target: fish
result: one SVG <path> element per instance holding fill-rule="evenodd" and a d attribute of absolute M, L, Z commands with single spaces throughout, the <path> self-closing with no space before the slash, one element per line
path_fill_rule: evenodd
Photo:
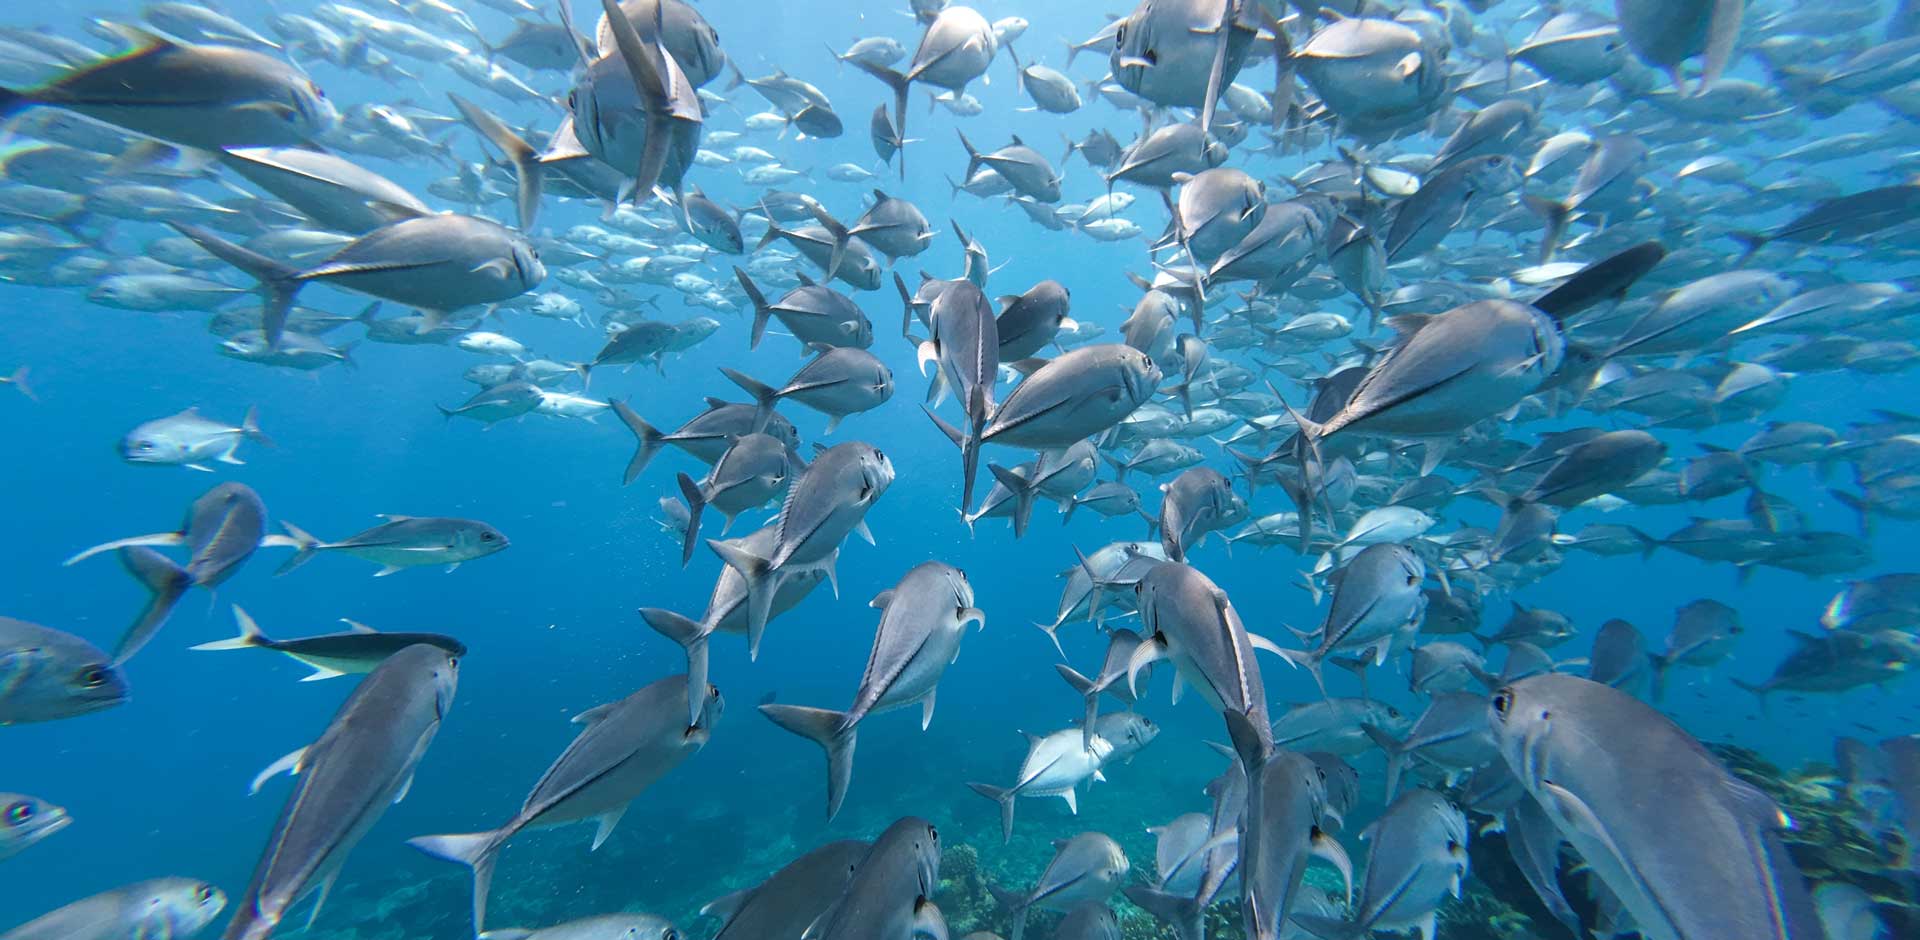
<path fill-rule="evenodd" d="M 370 673 L 393 654 L 414 645 L 426 645 L 438 648 L 457 658 L 466 655 L 466 645 L 447 635 L 421 632 L 381 632 L 352 621 L 344 621 L 351 629 L 346 632 L 314 635 L 287 640 L 275 640 L 265 634 L 251 616 L 238 605 L 233 605 L 233 613 L 240 632 L 235 638 L 196 645 L 194 651 L 221 651 L 241 649 L 260 649 L 275 652 L 308 666 L 314 670 L 302 682 L 320 681 L 341 676 Z"/>
<path fill-rule="evenodd" d="M 199 934 L 217 918 L 227 905 L 227 896 L 218 887 L 191 878 L 165 877 L 134 883 L 73 902 L 1 934 L 8 940 L 118 940 L 122 938 L 154 936 L 189 938 Z"/>
<path fill-rule="evenodd" d="M 821 450 L 790 486 L 778 520 L 773 543 L 763 553 L 742 541 L 726 542 L 708 540 L 707 545 L 743 578 L 747 594 L 747 630 L 750 646 L 756 647 L 771 613 L 780 574 L 822 562 L 829 562 L 846 536 L 857 531 L 866 533 L 865 514 L 895 480 L 894 466 L 882 450 L 857 440 Z"/>
<path fill-rule="evenodd" d="M 17 855 L 34 845 L 71 825 L 73 818 L 65 808 L 28 795 L 16 793 L 0 793 L 0 860 Z"/>
<path fill-rule="evenodd" d="M 496 856 L 520 831 L 594 819 L 598 826 L 591 847 L 596 850 L 608 839 L 633 800 L 706 745 L 724 710 L 724 700 L 715 686 L 691 687 L 688 675 L 664 677 L 617 701 L 592 708 L 572 719 L 583 729 L 539 779 L 516 814 L 498 829 L 478 833 L 423 836 L 408 840 L 408 844 L 431 856 L 469 866 L 473 874 L 473 922 L 476 935 L 482 931 Z M 691 723 L 682 722 L 680 703 L 692 697 L 700 700 Z"/>
<path fill-rule="evenodd" d="M 383 523 L 339 541 L 327 542 L 283 520 L 282 524 L 288 535 L 275 543 L 295 550 L 275 573 L 283 575 L 305 564 L 320 552 L 335 551 L 382 565 L 374 577 L 383 577 L 411 567 L 445 564 L 451 572 L 463 563 L 504 550 L 511 542 L 497 529 L 480 521 L 439 517 L 417 517 L 395 514 L 380 514 Z"/>
<path fill-rule="evenodd" d="M 213 590 L 237 573 L 258 548 L 277 543 L 264 535 L 266 509 L 258 493 L 243 484 L 230 482 L 214 486 L 194 501 L 180 530 L 119 539 L 88 548 L 64 561 L 67 567 L 104 551 L 115 551 L 125 567 L 150 593 L 149 601 L 118 643 L 111 662 L 120 666 L 138 652 L 163 628 L 176 604 L 189 588 L 197 586 Z M 188 562 L 182 567 L 153 548 L 185 545 L 192 551 Z"/>
<path fill-rule="evenodd" d="M 996 900 L 1012 916 L 1014 925 L 1011 940 L 1017 940 L 1024 935 L 1028 911 L 1035 909 L 1072 912 L 1086 904 L 1102 904 L 1120 888 L 1130 871 L 1130 866 L 1119 844 L 1101 832 L 1085 832 L 1054 843 L 1055 854 L 1031 889 L 1021 893 L 992 886 Z"/>
<path fill-rule="evenodd" d="M 129 47 L 124 53 L 101 59 L 33 89 L 0 88 L 0 116 L 11 116 L 33 107 L 57 108 L 176 144 L 215 152 L 227 147 L 294 146 L 310 143 L 333 127 L 340 117 L 315 83 L 294 66 L 259 51 L 224 45 L 179 42 L 140 27 L 115 24 L 111 32 Z"/>
<path fill-rule="evenodd" d="M 869 661 L 851 706 L 844 712 L 782 704 L 763 704 L 759 710 L 778 726 L 817 743 L 825 750 L 828 762 L 827 815 L 831 820 L 842 806 L 852 775 L 852 761 L 858 724 L 869 715 L 919 703 L 922 731 L 930 726 L 939 679 L 949 664 L 957 659 L 960 640 L 969 624 L 984 628 L 985 614 L 973 606 L 973 590 L 964 572 L 945 563 L 929 561 L 910 569 L 893 588 L 878 594 L 869 605 L 882 611 Z"/>
<path fill-rule="evenodd" d="M 1305 912 L 1295 919 L 1314 936 L 1334 940 L 1369 937 L 1374 929 L 1395 930 L 1418 929 L 1422 937 L 1432 935 L 1438 905 L 1448 894 L 1459 895 L 1468 870 L 1467 844 L 1468 834 L 1465 815 L 1444 797 L 1431 790 L 1413 789 L 1399 795 L 1372 828 L 1364 885 L 1351 922 Z"/>
<path fill-rule="evenodd" d="M 717 937 L 761 936 L 760 930 L 780 932 L 809 926 L 831 907 L 840 896 L 859 865 L 871 849 L 871 843 L 855 840 L 841 840 L 825 844 L 800 856 L 759 884 L 718 898 L 701 908 L 701 914 L 722 920 Z"/>
<path fill-rule="evenodd" d="M 205 462 L 210 459 L 233 465 L 244 464 L 235 455 L 242 442 L 249 440 L 271 445 L 272 441 L 261 431 L 256 409 L 249 409 L 239 426 L 234 426 L 201 417 L 194 407 L 174 415 L 142 423 L 129 432 L 120 442 L 120 453 L 128 463 L 174 465 L 211 473 Z"/>
<path fill-rule="evenodd" d="M 856 865 L 838 904 L 832 906 L 813 926 L 825 940 L 844 940 L 876 931 L 887 936 L 947 936 L 945 919 L 931 899 L 938 887 L 942 845 L 937 828 L 922 817 L 907 816 L 896 820 L 877 837 Z"/>
<path fill-rule="evenodd" d="M 404 798 L 453 701 L 457 686 L 459 660 L 443 649 L 418 643 L 390 656 L 355 688 L 314 743 L 287 754 L 254 779 L 256 793 L 267 780 L 283 771 L 298 778 L 223 936 L 224 940 L 263 940 L 273 934 L 289 909 L 309 894 L 319 893 L 308 922 L 316 920 L 347 856 L 390 805 Z"/>
<path fill-rule="evenodd" d="M 1732 929 L 1751 937 L 1819 937 L 1822 933 L 1804 878 L 1788 857 L 1779 834 L 1792 824 L 1771 798 L 1734 777 L 1692 737 L 1653 708 L 1616 689 L 1574 676 L 1534 676 L 1498 690 L 1489 700 L 1490 726 L 1507 765 L 1552 821 L 1561 839 L 1572 844 L 1644 932 L 1672 938 Z M 1686 878 L 1655 876 L 1655 871 L 1687 871 Z M 1615 757 L 1626 746 L 1632 748 L 1632 759 Z"/>

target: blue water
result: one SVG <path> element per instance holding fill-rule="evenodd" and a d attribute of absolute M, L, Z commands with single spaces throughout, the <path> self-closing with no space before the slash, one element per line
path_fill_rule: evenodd
<path fill-rule="evenodd" d="M 92 306 L 76 291 L 0 286 L 0 373 L 30 364 L 38 404 L 0 388 L 0 484 L 5 516 L 0 613 L 72 631 L 108 648 L 145 598 L 109 557 L 63 569 L 59 561 L 91 543 L 174 527 L 189 501 L 219 479 L 241 480 L 263 496 L 271 517 L 338 539 L 393 513 L 481 518 L 508 533 L 513 547 L 448 574 L 426 567 L 375 580 L 371 564 L 327 555 L 282 578 L 268 549 L 212 598 L 195 590 L 128 671 L 134 700 L 108 712 L 0 733 L 0 786 L 65 805 L 78 820 L 69 831 L 0 867 L 0 925 L 12 925 L 74 898 L 163 873 L 202 877 L 238 897 L 286 792 L 281 780 L 249 799 L 246 782 L 277 757 L 316 738 L 355 680 L 300 684 L 304 666 L 265 653 L 188 651 L 234 632 L 229 604 L 241 604 L 273 636 L 331 631 L 344 616 L 382 629 L 444 631 L 468 643 L 457 701 L 411 792 L 353 853 L 315 936 L 467 937 L 465 873 L 404 846 L 410 836 L 500 824 L 574 732 L 569 717 L 683 668 L 681 651 L 639 621 L 638 606 L 701 612 L 720 562 L 703 550 L 682 570 L 678 543 L 653 520 L 676 470 L 699 475 L 698 463 L 669 449 L 630 487 L 619 482 L 633 439 L 610 414 L 592 423 L 531 416 L 489 429 L 438 415 L 474 391 L 459 373 L 483 359 L 452 347 L 360 345 L 355 368 L 296 374 L 220 357 L 200 315 L 146 314 Z M 1192 699 L 1170 707 L 1162 679 L 1141 707 L 1166 729 L 1156 743 L 1083 797 L 1077 820 L 1056 800 L 1021 800 L 1017 849 L 1001 849 L 994 806 L 967 791 L 965 781 L 1009 782 L 1025 749 L 1015 730 L 1049 732 L 1078 718 L 1081 703 L 1054 675 L 1055 651 L 1033 622 L 1051 620 L 1072 551 L 1146 534 L 1139 520 L 1083 513 L 1063 528 L 1047 504 L 1018 543 L 1002 520 L 985 520 L 972 536 L 956 516 L 959 461 L 922 413 L 912 349 L 893 334 L 899 306 L 891 287 L 859 295 L 900 391 L 883 409 L 848 419 L 830 442 L 865 438 L 886 450 L 899 477 L 867 519 L 879 546 L 851 540 L 841 557 L 839 599 L 826 588 L 774 623 L 756 663 L 736 637 L 716 638 L 712 675 L 728 705 L 711 745 L 643 796 L 596 858 L 587 826 L 531 833 L 514 841 L 497 876 L 490 925 L 539 925 L 620 908 L 657 911 L 698 933 L 695 908 L 828 838 L 872 835 L 898 815 L 917 812 L 981 851 L 988 868 L 1029 878 L 1046 857 L 1042 840 L 1097 827 L 1124 840 L 1138 873 L 1152 868 L 1143 828 L 1207 805 L 1201 788 L 1221 764 L 1203 742 L 1222 738 L 1218 717 Z M 1730 664 L 1684 675 L 1664 704 L 1697 737 L 1752 746 L 1783 767 L 1825 758 L 1837 733 L 1875 738 L 1913 730 L 1920 694 L 1911 683 L 1803 701 L 1781 698 L 1765 716 L 1728 678 L 1761 679 L 1843 581 L 1762 568 L 1738 584 L 1731 569 L 1662 551 L 1651 558 L 1577 555 L 1537 585 L 1485 599 L 1487 628 L 1498 628 L 1510 601 L 1564 611 L 1582 633 L 1556 653 L 1582 656 L 1601 621 L 1626 618 L 1659 645 L 1678 605 L 1704 596 L 1737 607 L 1748 630 Z M 1098 101 L 1067 117 L 1026 112 L 1004 59 L 972 91 L 988 111 L 966 120 L 912 99 L 907 181 L 886 172 L 871 184 L 921 205 L 942 235 L 899 272 L 961 273 L 949 217 L 986 245 L 996 266 L 988 294 L 1016 293 L 1049 276 L 1072 289 L 1074 317 L 1116 329 L 1138 295 L 1122 272 L 1148 273 L 1141 242 L 1110 244 L 1038 229 L 1005 203 L 950 196 L 942 176 L 963 169 L 955 127 L 985 149 L 1016 133 L 1049 155 L 1099 125 L 1128 140 L 1139 121 Z M 942 681 L 933 726 L 921 733 L 914 709 L 865 722 L 846 810 L 827 827 L 819 751 L 753 713 L 761 698 L 838 708 L 850 701 L 878 616 L 865 602 L 927 558 L 965 569 L 988 618 Z M 802 169 L 874 162 L 863 128 L 882 88 L 822 50 L 883 32 L 911 45 L 918 30 L 893 2 L 705 3 L 729 56 L 751 77 L 782 67 L 827 91 L 849 127 L 838 140 L 744 138 Z M 661 287 L 662 320 L 714 314 L 722 330 L 665 367 L 597 370 L 592 395 L 622 397 L 663 430 L 698 413 L 703 396 L 735 394 L 716 366 L 780 380 L 802 361 L 784 335 L 746 351 L 746 317 L 689 308 Z M 224 420 L 255 406 L 278 446 L 243 445 L 245 464 L 205 473 L 122 463 L 113 445 L 132 425 L 191 406 Z M 1230 594 L 1250 629 L 1284 642 L 1320 617 L 1296 575 L 1310 563 L 1287 549 L 1226 551 L 1215 539 L 1194 560 Z M 1911 376 L 1803 376 L 1774 415 L 1841 425 L 1875 406 L 1912 408 L 1920 398 Z M 1120 3 L 979 3 L 986 17 L 1028 16 L 1022 60 L 1065 66 L 1058 39 L 1088 37 Z M 443 91 L 476 92 L 432 66 L 423 87 L 394 88 L 317 63 L 312 71 L 336 102 L 381 101 L 444 109 Z M 494 325 L 554 359 L 589 358 L 601 340 L 577 327 L 516 314 Z M 1768 491 L 1797 500 L 1817 528 L 1851 531 L 1854 521 L 1805 467 L 1771 471 Z M 1706 507 L 1634 508 L 1570 519 L 1629 523 L 1662 535 L 1692 515 L 1737 516 L 1738 495 Z M 137 4 L 98 2 L 71 11 L 9 6 L 0 21 L 77 35 L 81 14 L 132 19 Z M 1872 535 L 1876 564 L 1850 578 L 1912 567 L 1912 524 L 1888 521 Z M 820 174 L 789 184 L 851 218 L 870 185 L 833 183 Z M 1274 708 L 1316 696 L 1307 673 L 1262 660 Z M 729 169 L 696 168 L 689 177 L 718 200 L 746 205 L 757 193 Z M 1080 623 L 1060 631 L 1072 664 L 1094 668 L 1105 640 Z M 1679 458 L 1701 443 L 1735 446 L 1753 427 L 1665 433 Z M 1810 127 L 1822 134 L 1881 128 L 1898 119 L 1865 107 Z M 742 86 L 707 128 L 735 130 L 765 103 Z M 367 164 L 419 192 L 445 169 L 374 160 Z M 594 222 L 594 206 L 547 200 L 542 228 Z M 1442 527 L 1495 524 L 1496 511 L 1467 499 L 1448 506 Z M 1103 188 L 1078 157 L 1065 164 L 1068 200 L 1085 201 Z M 481 97 L 512 125 L 549 125 L 554 112 Z M 129 254 L 163 230 L 122 222 L 109 245 Z M 361 298 L 316 288 L 302 302 L 349 315 Z M 1271 176 L 1300 162 L 1238 152 L 1232 163 Z M 1823 170 L 1847 190 L 1872 185 L 1863 161 Z M 1163 223 L 1156 197 L 1144 192 L 1131 215 L 1152 233 Z M 1417 714 L 1403 683 L 1383 672 L 1372 689 Z M 824 440 L 818 414 L 789 408 L 805 442 Z M 506 17 L 474 4 L 468 13 L 492 36 L 508 29 Z M 233 0 L 227 12 L 263 28 L 266 4 Z M 1276 488 L 1261 489 L 1254 516 L 1291 508 Z M 1910 272 L 1859 261 L 1855 275 L 1887 280 Z M 454 130 L 455 152 L 477 159 L 476 138 Z M 1070 74 L 1097 78 L 1103 57 L 1089 55 Z M 718 258 L 702 274 L 720 283 L 732 259 Z M 1378 755 L 1361 759 L 1376 801 Z M 1232 461 L 1202 441 L 1211 465 L 1230 472 Z M 546 72 L 538 87 L 564 92 L 565 77 Z M 1335 692 L 1357 693 L 1350 675 L 1333 676 Z M 1269 65 L 1242 76 L 1265 87 Z"/>

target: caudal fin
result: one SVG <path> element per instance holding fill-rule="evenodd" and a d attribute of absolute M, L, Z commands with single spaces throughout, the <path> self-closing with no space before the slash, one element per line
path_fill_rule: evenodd
<path fill-rule="evenodd" d="M 765 296 L 744 270 L 736 266 L 733 272 L 755 310 L 750 333 L 750 349 L 756 349 L 765 333 L 772 311 Z M 769 215 L 769 225 L 777 228 Z"/>
<path fill-rule="evenodd" d="M 1013 788 L 1003 788 L 977 782 L 968 782 L 968 787 L 977 793 L 999 804 L 1003 835 L 1003 844 L 1010 843 L 1014 816 L 1014 802 L 1018 794 Z"/>
<path fill-rule="evenodd" d="M 1527 206 L 1544 220 L 1545 226 L 1539 260 L 1539 264 L 1546 264 L 1552 260 L 1563 238 L 1572 213 L 1566 204 L 1537 196 L 1525 196 L 1524 200 Z"/>
<path fill-rule="evenodd" d="M 846 713 L 833 710 L 780 704 L 763 704 L 758 709 L 778 726 L 820 745 L 825 753 L 828 766 L 827 799 L 827 817 L 830 822 L 837 814 L 844 800 L 851 779 L 853 754 L 856 742 L 855 726 L 845 725 Z"/>
<path fill-rule="evenodd" d="M 179 223 L 170 222 L 171 227 L 216 257 L 238 268 L 258 281 L 263 297 L 262 330 L 270 347 L 278 347 L 295 297 L 303 283 L 297 270 L 291 266 L 230 242 L 201 227 Z"/>
<path fill-rule="evenodd" d="M 843 263 L 852 236 L 847 226 L 836 219 L 818 202 L 811 202 L 809 207 L 815 218 L 827 232 L 832 241 L 829 259 L 821 280 L 824 283 L 832 281 Z"/>
<path fill-rule="evenodd" d="M 753 427 L 755 433 L 763 431 L 781 397 L 779 391 L 739 371 L 726 367 L 720 367 L 723 374 L 755 399 L 758 409 Z"/>
<path fill-rule="evenodd" d="M 903 74 L 895 70 L 864 61 L 854 60 L 853 65 L 887 85 L 894 95 L 895 132 L 903 141 L 907 135 L 905 116 L 908 96 L 910 89 L 910 80 Z M 904 157 L 902 161 L 904 175 Z"/>
<path fill-rule="evenodd" d="M 1066 664 L 1062 663 L 1055 666 L 1056 670 L 1062 677 L 1085 701 L 1085 712 L 1083 720 L 1083 743 L 1091 749 L 1094 736 L 1094 727 L 1098 716 L 1099 698 L 1105 686 L 1083 676 Z M 1048 631 L 1051 637 L 1053 631 Z"/>
<path fill-rule="evenodd" d="M 638 613 L 656 632 L 681 645 L 686 652 L 689 719 L 688 727 L 697 725 L 704 707 L 705 697 L 702 691 L 708 688 L 710 666 L 709 645 L 710 629 L 680 614 L 660 608 L 641 608 Z"/>
<path fill-rule="evenodd" d="M 623 400 L 613 400 L 610 404 L 619 418 L 636 437 L 636 448 L 625 469 L 623 476 L 623 485 L 631 484 L 642 472 L 663 443 L 663 435 L 645 421 Z"/>
<path fill-rule="evenodd" d="M 988 887 L 998 906 L 1008 914 L 1012 926 L 1009 940 L 1023 940 L 1030 903 L 1026 894 L 989 884 Z"/>
<path fill-rule="evenodd" d="M 771 604 L 776 588 L 775 571 L 770 560 L 754 553 L 744 547 L 744 540 L 728 541 L 708 540 L 707 544 L 724 562 L 740 574 L 747 589 L 748 638 L 750 650 L 757 650 L 771 614 Z"/>
<path fill-rule="evenodd" d="M 29 381 L 30 370 L 28 366 L 20 366 L 8 377 L 0 380 L 0 384 L 12 384 L 18 392 L 30 400 L 37 403 L 39 400 L 35 391 Z"/>
<path fill-rule="evenodd" d="M 119 557 L 126 569 L 147 588 L 151 595 L 148 602 L 120 640 L 113 654 L 112 665 L 121 666 L 147 644 L 165 623 L 180 598 L 192 584 L 192 578 L 185 569 L 153 549 L 137 546 L 119 549 Z"/>
<path fill-rule="evenodd" d="M 470 867 L 473 875 L 473 904 L 472 911 L 474 930 L 477 935 L 483 931 L 488 895 L 498 851 L 502 843 L 501 835 L 498 831 L 481 833 L 437 835 L 418 837 L 408 840 L 407 844 L 431 856 Z"/>
<path fill-rule="evenodd" d="M 1131 885 L 1124 890 L 1124 894 L 1130 901 L 1173 929 L 1177 940 L 1205 940 L 1202 918 L 1203 911 L 1195 899 L 1164 891 L 1145 885 Z"/>
<path fill-rule="evenodd" d="M 190 648 L 195 651 L 219 651 L 239 649 L 269 647 L 271 642 L 257 624 L 237 603 L 232 608 L 240 634 L 235 638 L 200 644 Z"/>
<path fill-rule="evenodd" d="M 258 408 L 250 406 L 244 417 L 240 427 L 242 434 L 248 438 L 270 447 L 275 446 L 274 441 L 262 431 L 258 418 Z"/>
<path fill-rule="evenodd" d="M 1014 534 L 1016 539 L 1022 537 L 1031 519 L 1038 488 L 1028 480 L 999 465 L 989 463 L 989 469 L 998 482 L 1009 491 L 1014 502 L 1013 519 Z"/>
<path fill-rule="evenodd" d="M 311 559 L 321 546 L 321 542 L 310 534 L 291 523 L 283 520 L 281 524 L 295 551 L 275 572 L 276 576 L 283 575 L 299 567 Z"/>
<path fill-rule="evenodd" d="M 1391 802 L 1398 791 L 1398 783 L 1405 766 L 1406 751 L 1405 744 L 1377 726 L 1370 723 L 1362 722 L 1360 727 L 1363 732 L 1375 745 L 1383 750 L 1388 756 L 1386 771 L 1386 800 Z"/>
<path fill-rule="evenodd" d="M 536 220 L 542 194 L 544 171 L 539 162 L 537 150 L 491 113 L 465 100 L 457 94 L 449 93 L 448 97 L 468 123 L 504 155 L 514 169 L 517 184 L 516 203 L 520 227 L 523 232 L 531 233 Z"/>
<path fill-rule="evenodd" d="M 684 472 L 676 475 L 677 483 L 688 505 L 689 515 L 686 531 L 683 541 L 683 551 L 682 562 L 683 568 L 689 563 L 699 536 L 701 516 L 708 502 L 698 484 Z"/>

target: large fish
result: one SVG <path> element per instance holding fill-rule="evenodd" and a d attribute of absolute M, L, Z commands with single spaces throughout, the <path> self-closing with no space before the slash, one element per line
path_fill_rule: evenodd
<path fill-rule="evenodd" d="M 858 531 L 871 540 L 863 517 L 894 480 L 894 467 L 883 451 L 863 442 L 848 442 L 821 451 L 789 488 L 777 525 L 773 542 L 763 554 L 745 541 L 723 542 L 709 540 L 707 544 L 744 579 L 747 595 L 747 629 L 750 645 L 755 646 L 771 614 L 772 605 L 783 572 L 829 563 L 846 536 Z"/>
<path fill-rule="evenodd" d="M 1340 843 L 1320 829 L 1327 812 L 1327 776 L 1323 768 L 1306 755 L 1271 748 L 1268 737 L 1243 714 L 1228 712 L 1226 722 L 1248 782 L 1246 809 L 1240 832 L 1238 870 L 1242 880 L 1242 911 L 1245 936 L 1262 940 L 1277 940 L 1288 923 L 1310 859 L 1320 856 L 1340 870 L 1351 899 L 1352 865 Z"/>
<path fill-rule="evenodd" d="M 1748 940 L 1790 940 L 1823 936 L 1804 879 L 1788 855 L 1779 834 L 1792 823 L 1769 796 L 1730 775 L 1700 743 L 1657 710 L 1616 689 L 1576 677 L 1552 674 L 1525 679 L 1499 690 L 1490 700 L 1493 732 L 1508 766 L 1594 873 L 1619 900 L 1642 935 L 1654 940 L 1726 937 Z"/>
<path fill-rule="evenodd" d="M 1119 844 L 1101 832 L 1084 832 L 1055 843 L 1055 854 L 1031 889 L 1025 892 L 1012 891 L 990 885 L 995 897 L 1013 918 L 1012 940 L 1019 940 L 1024 935 L 1028 912 L 1034 908 L 1070 912 L 1085 904 L 1103 904 L 1124 882 L 1130 870 L 1129 862 Z"/>
<path fill-rule="evenodd" d="M 959 96 L 971 81 L 984 75 L 998 50 L 999 40 L 991 24 L 977 11 L 967 6 L 949 6 L 942 9 L 931 19 L 904 72 L 856 59 L 853 64 L 888 85 L 895 95 L 894 125 L 901 138 L 906 134 L 905 113 L 908 93 L 915 82 L 947 89 Z"/>
<path fill-rule="evenodd" d="M 287 772 L 297 781 L 261 855 L 251 882 L 223 936 L 224 940 L 265 940 L 273 934 L 290 908 L 310 893 L 321 892 L 309 921 L 316 917 L 348 854 L 388 808 L 407 794 L 417 768 L 452 704 L 457 686 L 458 659 L 442 649 L 422 644 L 398 652 L 367 676 L 342 705 L 318 740 L 276 761 L 255 780 L 255 789 L 274 773 Z"/>
<path fill-rule="evenodd" d="M 238 604 L 232 609 L 241 633 L 236 638 L 200 644 L 191 648 L 197 651 L 218 651 L 242 649 L 258 649 L 277 652 L 315 670 L 300 681 L 306 682 L 319 681 L 344 675 L 369 673 L 393 654 L 416 644 L 424 644 L 440 648 L 455 657 L 465 656 L 466 648 L 463 643 L 447 635 L 419 632 L 381 632 L 348 620 L 351 631 L 278 640 L 269 637 Z"/>
<path fill-rule="evenodd" d="M 868 937 L 907 938 L 946 938 L 946 922 L 931 899 L 938 888 L 942 846 L 937 828 L 923 818 L 908 816 L 897 820 L 878 836 L 855 868 L 839 900 L 806 933 L 822 940 L 855 940 Z"/>
<path fill-rule="evenodd" d="M 169 877 L 139 882 L 73 902 L 0 935 L 0 940 L 145 940 L 149 938 L 188 940 L 213 922 L 226 906 L 227 896 L 213 885 L 187 878 Z"/>
<path fill-rule="evenodd" d="M 892 588 L 877 595 L 869 605 L 882 611 L 868 662 L 851 706 L 843 711 L 782 704 L 763 704 L 759 710 L 777 725 L 821 745 L 828 759 L 827 818 L 837 815 L 850 785 L 857 727 L 868 715 L 917 703 L 921 706 L 923 730 L 931 724 L 938 682 L 948 665 L 957 658 L 961 639 L 969 622 L 983 627 L 986 615 L 973 606 L 973 589 L 964 572 L 942 562 L 928 561 L 913 568 Z"/>
<path fill-rule="evenodd" d="M 1701 78 L 1693 94 L 1705 95 L 1733 60 L 1747 0 L 1615 0 L 1615 15 L 1629 46 L 1645 64 L 1669 71 L 1676 87 L 1684 89 L 1683 63 L 1690 57 L 1704 53 Z"/>
<path fill-rule="evenodd" d="M 794 936 L 802 933 L 839 899 L 861 860 L 869 853 L 870 843 L 854 840 L 832 841 L 800 856 L 757 885 L 717 898 L 700 909 L 702 914 L 719 918 L 722 922 L 714 940 L 747 940 L 770 936 Z"/>
<path fill-rule="evenodd" d="M 25 794 L 0 792 L 0 861 L 15 856 L 33 845 L 66 828 L 73 822 L 73 818 L 64 808 Z"/>
<path fill-rule="evenodd" d="M 598 849 L 612 832 L 634 799 L 705 745 L 725 706 L 717 688 L 706 686 L 693 724 L 684 723 L 680 703 L 689 699 L 688 677 L 677 675 L 661 679 L 620 700 L 587 710 L 573 720 L 584 729 L 539 779 L 516 815 L 496 830 L 467 834 L 424 836 L 409 840 L 409 844 L 432 856 L 470 866 L 474 881 L 473 916 L 476 934 L 483 929 L 489 890 L 498 854 L 520 831 L 593 819 L 598 824 L 591 848 Z"/>
<path fill-rule="evenodd" d="M 408 217 L 429 215 L 433 211 L 405 188 L 342 157 L 297 147 L 228 148 L 219 152 L 223 165 L 326 227 L 358 236 Z"/>
<path fill-rule="evenodd" d="M 261 52 L 228 46 L 178 42 L 137 27 L 115 25 L 112 31 L 134 47 L 128 52 L 87 65 L 38 88 L 22 90 L 0 88 L 0 118 L 37 105 L 60 108 L 159 139 L 211 151 L 229 147 L 276 147 L 309 144 L 334 126 L 339 117 L 320 89 L 299 69 Z"/>
<path fill-rule="evenodd" d="M 410 216 L 362 235 L 314 267 L 297 268 L 222 239 L 203 228 L 176 224 L 175 228 L 208 251 L 259 281 L 263 299 L 263 328 L 269 345 L 278 346 L 295 297 L 305 285 L 318 282 L 418 308 L 425 317 L 421 333 L 429 332 L 453 312 L 478 305 L 510 300 L 536 288 L 548 273 L 535 247 L 523 235 L 489 220 L 456 214 Z"/>
<path fill-rule="evenodd" d="M 214 589 L 238 572 L 258 547 L 280 543 L 264 535 L 266 509 L 258 494 L 242 483 L 218 484 L 194 501 L 179 531 L 136 536 L 96 545 L 67 559 L 69 566 L 103 551 L 116 550 L 126 568 L 151 592 L 150 600 L 116 646 L 113 662 L 120 665 L 140 650 L 164 625 L 181 596 L 193 585 Z M 153 550 L 153 546 L 187 546 L 192 553 L 184 567 Z"/>

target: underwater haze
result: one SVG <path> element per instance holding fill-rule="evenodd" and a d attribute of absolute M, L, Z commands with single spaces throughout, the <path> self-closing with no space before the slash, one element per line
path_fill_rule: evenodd
<path fill-rule="evenodd" d="M 1424 940 L 1870 940 L 1920 935 L 1920 555 L 1920 5 L 1908 0 L 1312 0 L 624 1 L 392 0 L 101 0 L 0 8 L 0 483 L 9 549 L 0 568 L 0 940 L 617 938 L 1210 940 L 1419 935 Z"/>

